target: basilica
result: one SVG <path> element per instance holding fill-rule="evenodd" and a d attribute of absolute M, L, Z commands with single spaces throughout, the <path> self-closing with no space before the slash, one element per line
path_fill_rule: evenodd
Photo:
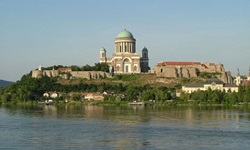
<path fill-rule="evenodd" d="M 110 72 L 114 73 L 115 74 L 129 74 L 147 72 L 150 70 L 149 64 L 148 51 L 146 47 L 145 46 L 142 50 L 142 55 L 141 57 L 139 53 L 136 53 L 136 40 L 133 36 L 132 33 L 124 29 L 123 31 L 118 34 L 114 42 L 114 53 L 111 57 L 107 57 L 106 54 L 106 50 L 105 48 L 101 48 L 100 53 L 100 63 L 106 63 L 108 64 L 110 68 Z"/>

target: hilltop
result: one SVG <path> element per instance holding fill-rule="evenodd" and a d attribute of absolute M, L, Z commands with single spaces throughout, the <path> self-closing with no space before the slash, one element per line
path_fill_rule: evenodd
<path fill-rule="evenodd" d="M 0 87 L 2 87 L 10 85 L 10 84 L 14 82 L 3 80 L 0 79 Z"/>

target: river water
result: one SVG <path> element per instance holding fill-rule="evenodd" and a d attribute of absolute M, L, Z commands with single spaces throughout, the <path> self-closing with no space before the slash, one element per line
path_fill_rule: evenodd
<path fill-rule="evenodd" d="M 186 106 L 170 107 L 152 107 L 106 106 L 81 106 L 77 105 L 61 106 L 21 106 L 16 105 L 12 106 L 0 106 L 0 149 L 80 149 L 115 149 L 119 150 L 126 149 L 216 149 L 250 149 L 250 109 L 241 107 L 232 107 L 230 108 L 218 106 L 194 106 L 190 107 Z"/>

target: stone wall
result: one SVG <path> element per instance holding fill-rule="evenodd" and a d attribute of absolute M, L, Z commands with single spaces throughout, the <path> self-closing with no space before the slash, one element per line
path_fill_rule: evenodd
<path fill-rule="evenodd" d="M 181 77 L 190 78 L 194 78 L 198 77 L 199 73 L 204 72 L 212 73 L 216 73 L 217 72 L 222 74 L 216 76 L 217 78 L 221 80 L 225 83 L 233 83 L 232 81 L 232 77 L 230 72 L 226 72 L 224 68 L 223 64 L 216 64 L 208 62 L 202 64 L 198 62 L 160 62 L 162 63 L 158 63 L 155 68 L 156 77 L 178 78 L 183 78 Z"/>
<path fill-rule="evenodd" d="M 109 78 L 112 76 L 110 75 L 112 74 L 101 71 L 72 71 L 71 73 L 70 71 L 71 78 L 81 78 L 92 79 L 105 78 Z"/>
<path fill-rule="evenodd" d="M 107 78 L 113 77 L 112 76 L 112 75 L 108 73 L 101 71 L 75 71 L 65 72 L 61 72 L 57 70 L 33 70 L 32 73 L 32 77 L 35 78 L 41 78 L 42 76 L 55 77 L 59 77 L 65 79 L 81 78 L 90 79 Z"/>
<path fill-rule="evenodd" d="M 33 70 L 32 73 L 32 77 L 35 78 L 41 78 L 42 76 L 55 77 L 59 75 L 59 71 L 57 70 Z"/>
<path fill-rule="evenodd" d="M 165 67 L 161 66 L 163 67 L 157 67 L 155 71 L 156 72 L 156 76 L 159 77 L 177 78 L 185 77 L 188 78 L 197 77 L 198 75 L 196 69 L 197 68 L 191 67 L 186 67 L 182 68 L 178 67 L 171 67 L 163 66 Z"/>

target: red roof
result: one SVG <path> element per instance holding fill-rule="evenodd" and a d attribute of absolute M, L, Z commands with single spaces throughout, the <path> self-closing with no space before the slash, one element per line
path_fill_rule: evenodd
<path fill-rule="evenodd" d="M 189 65 L 202 64 L 199 62 L 161 62 L 157 64 L 157 66 L 161 66 L 174 65 L 181 66 L 185 65 Z"/>

